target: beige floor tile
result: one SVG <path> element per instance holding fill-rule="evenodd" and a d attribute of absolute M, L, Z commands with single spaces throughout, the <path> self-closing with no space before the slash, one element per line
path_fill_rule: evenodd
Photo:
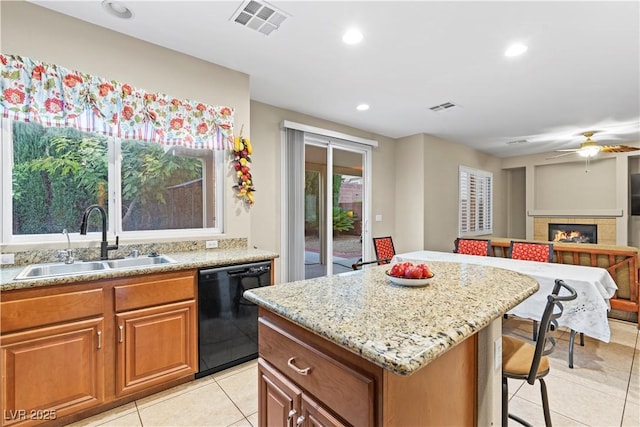
<path fill-rule="evenodd" d="M 214 383 L 213 376 L 207 376 L 188 383 L 182 384 L 172 388 L 163 391 L 138 400 L 136 402 L 138 408 L 141 408 L 158 403 L 162 401 L 190 391 L 192 391 L 211 384 Z"/>
<path fill-rule="evenodd" d="M 509 398 L 511 399 L 524 384 L 525 386 L 525 380 L 508 379 L 508 386 Z"/>
<path fill-rule="evenodd" d="M 616 369 L 630 372 L 634 352 L 633 345 L 627 345 L 614 342 L 607 343 L 585 336 L 585 346 L 580 346 L 577 339 L 574 348 L 574 366 L 591 369 Z M 568 361 L 568 339 L 561 338 L 557 343 L 556 349 L 554 353 L 554 359 L 560 353 Z"/>
<path fill-rule="evenodd" d="M 522 418 L 526 421 L 530 423 L 535 427 L 540 426 L 544 426 L 544 413 L 541 405 L 535 404 L 519 397 L 516 397 L 509 402 L 509 413 L 516 415 Z M 583 427 L 586 425 L 574 420 L 563 416 L 552 410 L 550 415 L 551 417 L 552 425 L 556 426 L 577 427 Z M 509 418 L 509 427 L 521 426 L 520 424 Z"/>
<path fill-rule="evenodd" d="M 246 369 L 240 371 L 234 374 L 215 380 L 245 416 L 255 413 L 258 408 L 257 389 L 258 391 L 258 373 L 257 364 Z"/>
<path fill-rule="evenodd" d="M 623 418 L 621 426 L 637 427 L 640 426 L 640 401 L 634 401 L 630 399 L 627 399 Z"/>
<path fill-rule="evenodd" d="M 224 427 L 243 419 L 243 415 L 225 394 L 217 383 L 211 382 L 206 385 L 174 396 L 154 404 L 139 408 L 140 416 L 144 427 L 157 426 L 220 426 Z"/>
<path fill-rule="evenodd" d="M 119 418 L 112 419 L 103 424 L 99 424 L 100 427 L 142 427 L 142 425 L 138 412 L 130 413 Z"/>
<path fill-rule="evenodd" d="M 91 427 L 99 425 L 103 425 L 111 420 L 117 419 L 129 414 L 134 413 L 137 418 L 137 413 L 135 402 L 130 402 L 130 403 L 123 405 L 88 418 L 79 421 L 68 425 L 68 426 L 77 427 L 83 426 L 84 427 Z"/>
<path fill-rule="evenodd" d="M 609 324 L 611 332 L 611 338 L 610 342 L 626 345 L 634 347 L 638 338 L 638 331 L 636 323 L 627 322 L 615 319 L 610 319 Z"/>
<path fill-rule="evenodd" d="M 248 421 L 251 423 L 252 427 L 257 427 L 258 425 L 258 413 L 256 412 L 247 417 Z"/>
<path fill-rule="evenodd" d="M 571 380 L 571 376 L 563 375 L 556 375 L 552 372 L 546 377 L 550 406 L 551 410 L 566 417 L 591 426 L 609 426 L 620 425 L 622 418 L 625 398 L 611 395 L 601 391 L 585 387 Z M 540 389 L 539 381 L 534 386 L 522 387 L 515 396 L 537 404 L 541 404 Z"/>
<path fill-rule="evenodd" d="M 243 417 L 242 419 L 229 425 L 228 427 L 252 427 L 251 423 L 245 418 Z"/>
<path fill-rule="evenodd" d="M 237 373 L 251 368 L 257 366 L 257 359 L 255 359 L 244 363 L 216 373 L 211 375 L 216 380 L 217 380 L 233 375 Z"/>

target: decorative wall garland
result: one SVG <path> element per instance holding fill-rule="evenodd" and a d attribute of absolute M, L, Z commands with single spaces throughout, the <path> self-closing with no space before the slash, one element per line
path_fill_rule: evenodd
<path fill-rule="evenodd" d="M 250 207 L 254 204 L 254 198 L 253 193 L 255 189 L 253 185 L 253 179 L 250 170 L 252 147 L 248 138 L 244 138 L 242 135 L 243 125 L 240 132 L 240 136 L 234 138 L 233 157 L 232 165 L 236 172 L 237 184 L 232 187 L 236 190 L 236 197 L 243 199 Z"/>

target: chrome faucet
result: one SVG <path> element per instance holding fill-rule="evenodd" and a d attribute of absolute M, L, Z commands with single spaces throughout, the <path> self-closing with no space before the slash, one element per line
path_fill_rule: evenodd
<path fill-rule="evenodd" d="M 108 251 L 118 249 L 119 238 L 120 237 L 116 236 L 116 241 L 115 245 L 109 245 L 107 239 L 106 230 L 107 224 L 107 216 L 106 212 L 100 205 L 94 204 L 85 209 L 80 227 L 80 235 L 87 235 L 88 218 L 90 214 L 93 210 L 98 210 L 101 216 L 102 222 L 102 236 L 100 254 L 100 260 L 104 260 L 108 259 Z"/>
<path fill-rule="evenodd" d="M 68 246 L 66 250 L 60 250 L 58 251 L 58 255 L 63 257 L 64 259 L 64 263 L 67 264 L 73 264 L 74 262 L 74 253 L 72 249 L 71 250 L 70 238 L 67 230 L 66 228 L 61 232 L 66 236 L 68 244 Z"/>

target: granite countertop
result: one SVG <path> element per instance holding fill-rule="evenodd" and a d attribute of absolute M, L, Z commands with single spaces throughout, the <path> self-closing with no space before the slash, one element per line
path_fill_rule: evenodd
<path fill-rule="evenodd" d="M 35 279 L 13 280 L 27 265 L 0 269 L 0 291 L 56 285 L 118 277 L 124 277 L 142 274 L 175 271 L 195 268 L 227 265 L 254 262 L 278 258 L 279 254 L 265 250 L 244 248 L 236 248 L 232 249 L 218 249 L 199 251 L 165 253 L 161 255 L 166 255 L 176 261 L 176 263 L 126 269 L 102 270 L 89 273 Z"/>
<path fill-rule="evenodd" d="M 435 276 L 425 287 L 405 287 L 392 284 L 384 273 L 388 266 L 379 266 L 333 276 L 288 283 L 245 291 L 245 298 L 327 339 L 396 374 L 409 375 L 434 360 L 446 351 L 475 333 L 537 291 L 540 285 L 533 278 L 513 271 L 477 265 L 442 262 L 428 262 Z"/>

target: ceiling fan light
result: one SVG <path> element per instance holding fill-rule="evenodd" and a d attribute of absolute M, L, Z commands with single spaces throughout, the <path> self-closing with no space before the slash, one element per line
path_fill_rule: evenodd
<path fill-rule="evenodd" d="M 599 153 L 600 151 L 600 147 L 596 146 L 590 146 L 579 149 L 577 153 L 582 157 L 589 158 L 589 157 L 593 157 Z"/>

